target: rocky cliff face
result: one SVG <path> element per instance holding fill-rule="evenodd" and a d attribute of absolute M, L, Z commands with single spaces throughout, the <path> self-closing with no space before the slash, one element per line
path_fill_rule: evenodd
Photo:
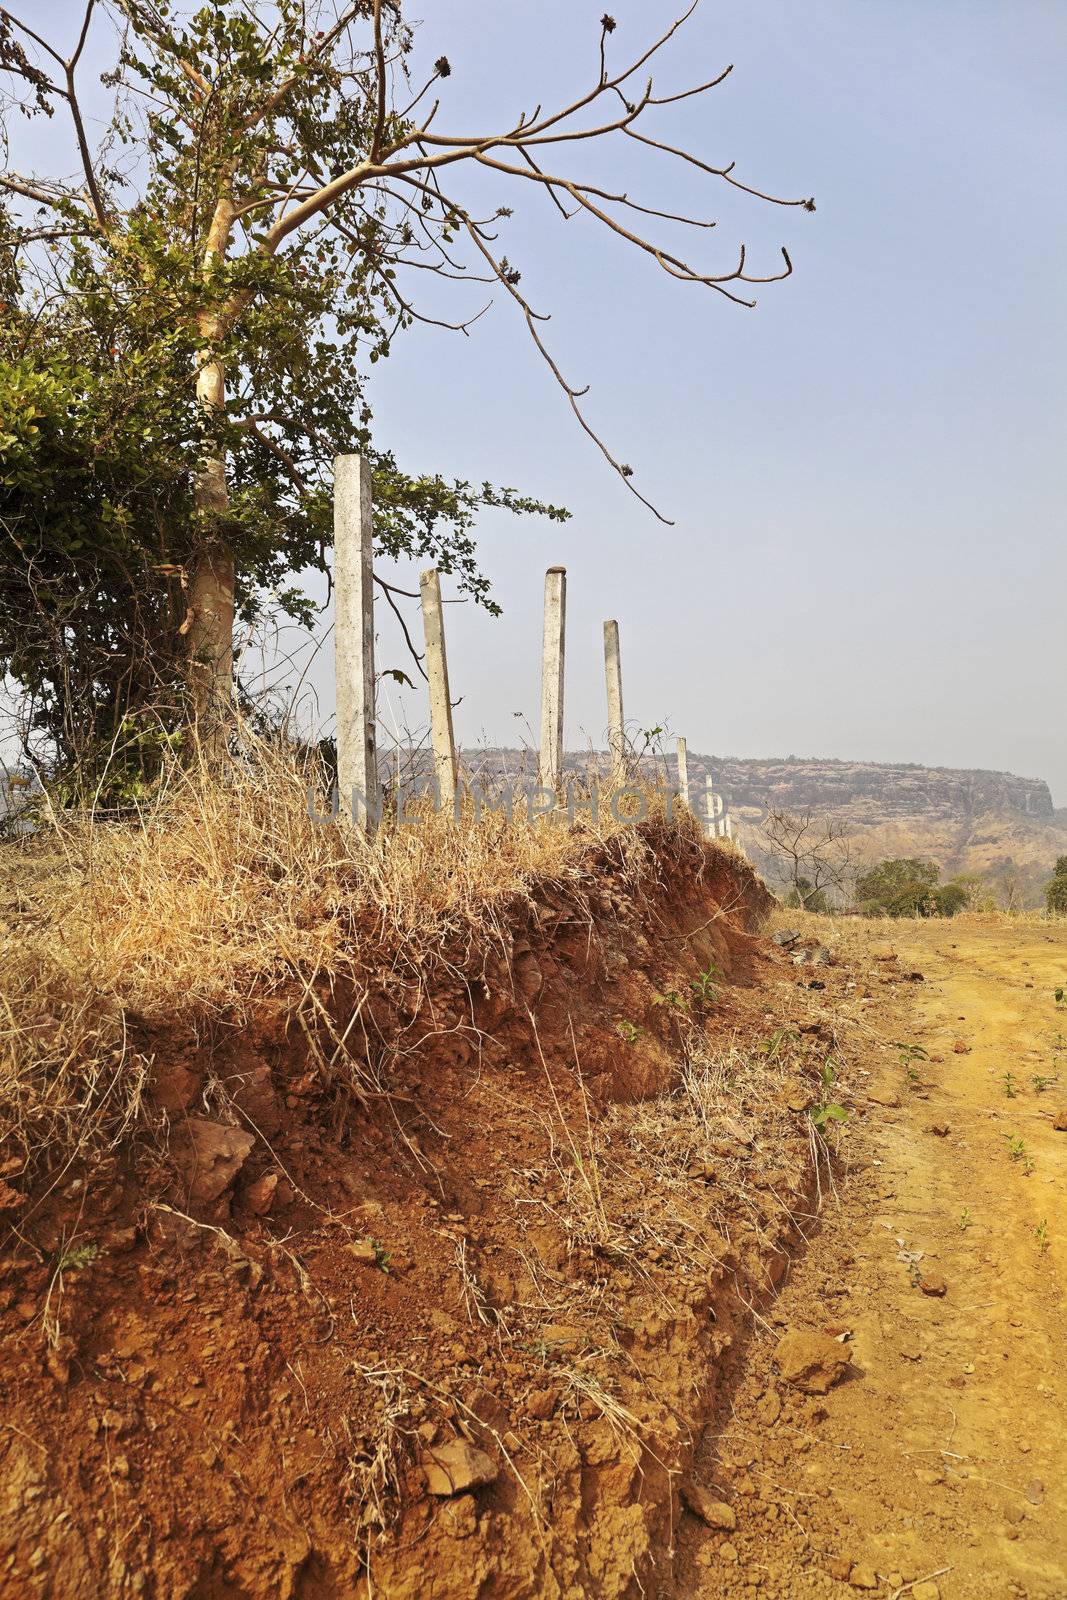
<path fill-rule="evenodd" d="M 690 774 L 710 769 L 717 788 L 735 810 L 776 806 L 791 810 L 847 813 L 854 822 L 875 825 L 910 818 L 964 822 L 993 812 L 1053 821 L 1056 815 L 1048 785 L 1043 781 L 1000 772 L 825 760 L 745 760 L 690 755 Z"/>
<path fill-rule="evenodd" d="M 769 807 L 833 817 L 850 825 L 857 859 L 870 863 L 885 857 L 916 856 L 937 862 L 945 876 L 970 872 L 991 879 L 1006 875 L 1022 882 L 1026 902 L 1040 904 L 1044 884 L 1058 856 L 1067 854 L 1067 809 L 1056 810 L 1046 781 L 1002 772 L 802 758 L 762 760 L 721 757 L 690 751 L 688 761 L 693 804 L 701 804 L 705 777 L 710 772 L 716 792 L 722 795 L 741 839 L 757 862 L 764 860 L 759 825 Z M 536 781 L 536 758 L 528 751 L 487 749 L 464 756 L 468 769 L 515 781 Z M 584 752 L 566 755 L 565 768 L 576 775 L 607 769 L 606 755 Z M 650 772 L 656 765 L 661 779 L 674 779 L 673 751 L 664 760 L 643 762 Z"/>

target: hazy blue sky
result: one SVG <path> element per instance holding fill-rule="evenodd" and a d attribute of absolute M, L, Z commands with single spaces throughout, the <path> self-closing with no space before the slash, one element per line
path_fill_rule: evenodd
<path fill-rule="evenodd" d="M 460 737 L 514 743 L 519 712 L 536 724 L 543 568 L 562 561 L 569 571 L 568 743 L 603 738 L 600 620 L 620 619 L 628 717 L 641 727 L 666 721 L 696 749 L 741 755 L 806 754 L 1008 768 L 1047 779 L 1067 804 L 1067 744 L 1063 738 L 1066 460 L 1064 171 L 1067 164 L 1067 7 L 1049 0 L 704 0 L 656 80 L 672 89 L 734 62 L 734 74 L 710 96 L 655 113 L 661 133 L 779 194 L 816 196 L 817 214 L 769 208 L 623 142 L 568 170 L 596 175 L 654 205 L 720 217 L 715 233 L 688 235 L 688 252 L 712 263 L 729 263 L 741 238 L 770 271 L 779 243 L 791 249 L 795 277 L 764 289 L 753 312 L 671 279 L 588 220 L 565 223 L 534 188 L 489 191 L 518 208 L 505 242 L 533 304 L 554 314 L 547 334 L 568 375 L 592 385 L 588 413 L 676 525 L 666 529 L 633 500 L 580 432 L 510 305 L 498 304 L 467 339 L 425 328 L 406 335 L 372 383 L 379 434 L 409 466 L 504 482 L 569 505 L 575 518 L 563 528 L 486 516 L 480 546 L 506 616 L 496 621 L 468 607 L 449 608 L 450 655 Z M 438 126 L 465 133 L 583 88 L 595 66 L 600 0 L 541 0 L 540 5 L 426 0 L 418 51 L 428 64 L 445 52 L 453 65 Z M 674 13 L 659 0 L 613 0 L 618 58 Z M 74 8 L 65 0 L 43 0 L 34 11 L 57 29 Z M 452 310 L 477 306 L 479 290 L 453 285 Z M 384 625 L 383 663 L 401 659 Z"/>

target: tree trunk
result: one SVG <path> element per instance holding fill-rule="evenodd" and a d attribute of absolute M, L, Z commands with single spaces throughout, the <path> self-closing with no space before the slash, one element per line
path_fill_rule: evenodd
<path fill-rule="evenodd" d="M 205 541 L 191 563 L 188 600 L 189 610 L 185 629 L 188 654 L 187 676 L 193 718 L 203 751 L 213 763 L 224 756 L 233 692 L 233 635 L 235 604 L 235 564 L 233 552 L 217 528 L 229 508 L 225 455 L 207 454 L 200 464 L 194 487 L 194 503 L 205 522 Z M 223 330 L 219 315 L 206 312 L 199 323 L 205 346 L 195 378 L 198 403 L 209 412 L 221 411 L 225 403 L 225 365 L 217 350 Z M 215 262 L 226 255 L 234 219 L 233 199 L 225 193 L 218 201 L 208 233 L 203 264 L 205 276 L 209 275 Z"/>

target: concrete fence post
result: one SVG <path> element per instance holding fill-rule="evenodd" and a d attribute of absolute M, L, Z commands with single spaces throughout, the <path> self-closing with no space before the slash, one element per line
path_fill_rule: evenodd
<path fill-rule="evenodd" d="M 688 773 L 687 756 L 687 743 L 685 737 L 677 737 L 677 779 L 679 794 L 683 804 L 688 809 L 689 807 Z"/>
<path fill-rule="evenodd" d="M 420 574 L 420 597 L 423 621 L 431 720 L 431 733 L 436 775 L 441 805 L 450 812 L 454 804 L 458 775 L 454 738 L 440 582 L 437 569 L 429 569 Z"/>
<path fill-rule="evenodd" d="M 705 814 L 707 825 L 708 837 L 715 838 L 721 836 L 724 831 L 724 826 L 720 820 L 723 810 L 723 800 L 714 790 L 711 772 L 705 774 Z"/>
<path fill-rule="evenodd" d="M 625 776 L 625 741 L 619 628 L 616 620 L 607 620 L 603 623 L 605 668 L 608 716 L 608 740 L 612 766 L 612 781 L 618 784 Z"/>
<path fill-rule="evenodd" d="M 564 734 L 565 629 L 566 623 L 566 568 L 554 565 L 545 574 L 539 779 L 542 789 L 558 793 L 562 777 Z"/>
<path fill-rule="evenodd" d="M 376 748 L 373 587 L 373 518 L 371 465 L 362 455 L 348 454 L 335 457 L 334 520 L 335 657 L 338 782 L 341 809 L 353 806 L 353 822 L 372 833 L 380 812 Z"/>

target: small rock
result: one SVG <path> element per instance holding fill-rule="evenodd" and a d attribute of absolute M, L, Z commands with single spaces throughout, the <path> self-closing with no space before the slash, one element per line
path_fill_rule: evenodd
<path fill-rule="evenodd" d="M 758 1418 L 767 1427 L 773 1426 L 781 1415 L 782 1407 L 781 1400 L 776 1390 L 770 1389 L 759 1401 L 756 1408 Z"/>
<path fill-rule="evenodd" d="M 931 1581 L 922 1581 L 912 1585 L 911 1592 L 912 1600 L 940 1600 L 940 1591 L 938 1585 Z"/>
<path fill-rule="evenodd" d="M 866 1590 L 873 1590 L 879 1587 L 877 1575 L 872 1568 L 861 1565 L 854 1565 L 849 1572 L 848 1579 L 849 1584 L 854 1588 Z"/>
<path fill-rule="evenodd" d="M 434 1495 L 448 1497 L 491 1484 L 498 1476 L 498 1468 L 490 1456 L 464 1439 L 456 1438 L 442 1445 L 429 1448 L 423 1457 L 422 1464 L 429 1492 Z"/>
<path fill-rule="evenodd" d="M 957 1039 L 954 1043 L 953 1048 L 954 1053 L 959 1054 L 963 1054 L 970 1053 L 971 1047 L 967 1042 L 961 1039 Z"/>
<path fill-rule="evenodd" d="M 937 1274 L 928 1274 L 920 1278 L 918 1286 L 924 1295 L 935 1297 L 943 1297 L 947 1291 L 947 1284 L 945 1278 Z"/>
<path fill-rule="evenodd" d="M 739 1555 L 735 1546 L 729 1542 L 724 1542 L 719 1549 L 719 1555 L 721 1560 L 731 1563 L 737 1563 L 739 1560 Z"/>
<path fill-rule="evenodd" d="M 811 956 L 812 964 L 818 966 L 827 966 L 831 964 L 831 955 L 829 950 L 824 946 L 821 945 L 816 947 Z"/>
<path fill-rule="evenodd" d="M 850 1363 L 850 1351 L 848 1346 L 823 1333 L 793 1328 L 787 1333 L 778 1344 L 775 1354 L 783 1379 L 808 1394 L 825 1394 L 844 1374 Z"/>
<path fill-rule="evenodd" d="M 851 1570 L 851 1563 L 847 1558 L 832 1556 L 826 1559 L 825 1569 L 828 1576 L 838 1581 L 847 1581 Z"/>
<path fill-rule="evenodd" d="M 935 1123 L 930 1126 L 929 1131 L 935 1136 L 941 1138 L 947 1137 L 950 1131 L 950 1125 L 946 1123 Z"/>
<path fill-rule="evenodd" d="M 1041 1504 L 1044 1496 L 1044 1485 L 1041 1479 L 1034 1479 L 1027 1488 L 1026 1494 L 1027 1500 L 1032 1504 L 1036 1506 Z"/>
<path fill-rule="evenodd" d="M 900 1106 L 900 1097 L 894 1090 L 887 1088 L 881 1089 L 868 1089 L 867 1098 L 874 1105 L 887 1108 L 896 1108 Z"/>
<path fill-rule="evenodd" d="M 278 1174 L 273 1172 L 266 1172 L 247 1186 L 244 1192 L 245 1203 L 257 1215 L 266 1215 L 273 1204 L 279 1181 Z"/>
<path fill-rule="evenodd" d="M 345 1247 L 346 1251 L 358 1261 L 363 1264 L 376 1265 L 378 1260 L 377 1250 L 372 1240 L 365 1238 L 348 1243 Z"/>
<path fill-rule="evenodd" d="M 536 1420 L 546 1420 L 553 1415 L 558 1408 L 560 1397 L 560 1391 L 555 1385 L 546 1388 L 533 1390 L 527 1397 L 524 1408 L 526 1414 Z"/>
<path fill-rule="evenodd" d="M 730 1532 L 735 1531 L 737 1524 L 736 1515 L 732 1507 L 717 1497 L 714 1492 L 702 1485 L 690 1482 L 682 1485 L 682 1497 L 687 1507 L 709 1527 Z"/>
<path fill-rule="evenodd" d="M 136 1247 L 138 1236 L 138 1229 L 134 1226 L 124 1227 L 112 1226 L 103 1233 L 101 1242 L 106 1250 L 116 1254 L 127 1253 Z"/>
<path fill-rule="evenodd" d="M 1062 1131 L 1067 1132 L 1067 1106 L 1058 1110 L 1054 1117 L 1053 1128 L 1057 1131 Z"/>
<path fill-rule="evenodd" d="M 23 1196 L 13 1187 L 4 1181 L 0 1179 L 0 1211 L 16 1210 L 23 1202 Z"/>
<path fill-rule="evenodd" d="M 185 1149 L 182 1153 L 183 1167 L 189 1187 L 189 1203 L 206 1205 L 218 1200 L 237 1175 L 255 1143 L 254 1136 L 238 1127 L 190 1115 L 184 1125 Z"/>
<path fill-rule="evenodd" d="M 796 943 L 801 937 L 800 932 L 796 930 L 777 930 L 773 935 L 773 942 L 780 947 L 787 948 Z"/>
<path fill-rule="evenodd" d="M 892 946 L 885 944 L 881 944 L 872 946 L 870 952 L 871 958 L 876 961 L 885 962 L 895 962 L 898 956 Z"/>

